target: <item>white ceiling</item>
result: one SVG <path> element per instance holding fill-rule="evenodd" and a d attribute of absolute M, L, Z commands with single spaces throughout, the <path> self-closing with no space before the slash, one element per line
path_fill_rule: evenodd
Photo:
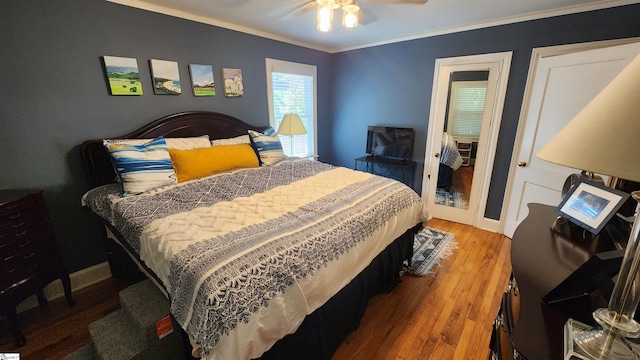
<path fill-rule="evenodd" d="M 346 29 L 341 27 L 341 10 L 335 10 L 333 29 L 330 33 L 322 33 L 316 30 L 316 14 L 313 6 L 306 5 L 310 0 L 106 0 L 112 2 L 214 25 L 329 52 L 336 52 L 400 41 L 490 26 L 587 11 L 636 3 L 640 0 L 428 0 L 426 4 L 403 4 L 381 3 L 371 0 L 355 0 L 361 8 L 363 24 L 353 29 Z"/>

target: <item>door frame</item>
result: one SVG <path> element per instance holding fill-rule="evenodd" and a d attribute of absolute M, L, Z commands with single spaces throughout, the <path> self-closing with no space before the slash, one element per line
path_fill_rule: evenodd
<path fill-rule="evenodd" d="M 490 181 L 492 174 L 499 133 L 513 51 L 505 52 L 436 59 L 426 144 L 422 190 L 422 198 L 427 204 L 430 197 L 435 197 L 435 193 L 429 195 L 430 174 L 432 166 L 432 161 L 438 161 L 435 155 L 433 144 L 437 139 L 438 145 L 441 138 L 442 130 L 438 132 L 435 128 L 437 116 L 444 116 L 444 111 L 437 106 L 448 96 L 447 92 L 441 93 L 441 82 L 449 76 L 444 72 L 451 67 L 464 66 L 466 70 L 474 70 L 468 67 L 476 65 L 481 71 L 491 64 L 498 66 L 497 86 L 493 102 L 493 108 L 487 144 L 485 152 L 483 169 L 479 172 L 480 176 L 472 181 L 479 183 L 478 198 L 475 209 L 468 209 L 474 212 L 473 226 L 487 231 L 499 232 L 501 228 L 500 221 L 484 217 L 489 189 Z"/>
<path fill-rule="evenodd" d="M 518 160 L 517 156 L 520 152 L 524 136 L 525 122 L 531 103 L 531 97 L 533 90 L 535 77 L 538 70 L 539 63 L 543 58 L 603 48 L 632 43 L 640 41 L 640 37 L 588 42 L 553 46 L 538 48 L 533 48 L 521 108 L 516 135 L 513 148 L 502 208 L 500 215 L 499 228 L 499 233 L 504 233 L 506 215 L 511 209 L 508 208 L 513 191 L 515 176 Z"/>

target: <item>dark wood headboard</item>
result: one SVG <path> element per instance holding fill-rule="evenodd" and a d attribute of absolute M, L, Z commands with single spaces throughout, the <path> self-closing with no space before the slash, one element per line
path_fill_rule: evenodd
<path fill-rule="evenodd" d="M 246 134 L 248 129 L 252 129 L 260 131 L 264 130 L 267 126 L 256 126 L 248 124 L 234 117 L 216 112 L 196 111 L 189 111 L 165 116 L 127 134 L 115 137 L 108 137 L 112 139 L 119 139 L 154 138 L 158 136 L 171 137 L 187 137 L 209 135 L 211 140 L 216 139 L 230 138 Z M 86 140 L 82 144 L 81 149 L 88 176 L 90 188 L 115 182 L 116 176 L 110 158 L 103 145 L 103 139 Z"/>

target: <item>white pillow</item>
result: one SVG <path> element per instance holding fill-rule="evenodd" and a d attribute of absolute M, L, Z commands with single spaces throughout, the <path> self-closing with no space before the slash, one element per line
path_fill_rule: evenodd
<path fill-rule="evenodd" d="M 167 147 L 172 149 L 185 150 L 190 150 L 209 147 L 211 146 L 208 135 L 204 135 L 197 137 L 175 138 L 165 138 Z M 112 144 L 142 145 L 148 143 L 154 139 L 111 139 L 103 141 L 108 141 Z"/>
<path fill-rule="evenodd" d="M 251 142 L 248 134 L 246 135 L 241 135 L 233 138 L 219 139 L 211 140 L 211 146 L 224 145 L 228 145 L 249 144 Z"/>

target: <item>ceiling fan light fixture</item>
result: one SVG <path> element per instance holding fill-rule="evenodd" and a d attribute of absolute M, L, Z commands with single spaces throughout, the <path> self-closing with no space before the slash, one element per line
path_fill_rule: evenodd
<path fill-rule="evenodd" d="M 322 32 L 326 32 L 331 31 L 332 27 L 333 15 L 334 4 L 332 0 L 317 0 L 318 5 L 317 14 L 317 29 Z"/>
<path fill-rule="evenodd" d="M 332 30 L 332 22 L 330 21 L 319 21 L 317 25 L 317 29 L 322 32 L 328 32 Z"/>
<path fill-rule="evenodd" d="M 347 28 L 355 28 L 358 24 L 359 16 L 358 16 L 360 8 L 354 4 L 343 5 L 342 11 L 343 9 L 343 21 L 342 25 Z"/>

